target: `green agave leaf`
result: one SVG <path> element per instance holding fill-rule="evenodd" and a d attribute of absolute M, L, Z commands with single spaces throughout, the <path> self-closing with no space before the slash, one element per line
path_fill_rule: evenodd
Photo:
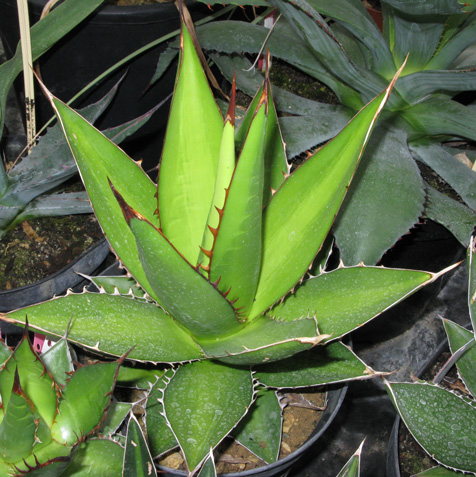
<path fill-rule="evenodd" d="M 55 383 L 61 386 L 65 385 L 71 374 L 74 370 L 73 360 L 69 346 L 66 339 L 61 339 L 54 344 L 51 348 L 41 355 L 41 360 L 53 377 Z"/>
<path fill-rule="evenodd" d="M 13 356 L 13 360 L 7 361 L 7 366 L 16 365 L 17 370 L 22 388 L 34 405 L 36 410 L 49 427 L 52 424 L 57 411 L 57 395 L 54 383 L 51 376 L 47 371 L 45 366 L 34 352 L 29 338 L 25 338 L 15 350 Z"/>
<path fill-rule="evenodd" d="M 217 477 L 213 453 L 213 450 L 211 450 L 208 457 L 204 463 L 197 477 Z"/>
<path fill-rule="evenodd" d="M 428 184 L 425 184 L 426 196 L 426 205 L 424 215 L 429 218 L 441 224 L 453 234 L 464 247 L 468 247 L 471 234 L 476 224 L 476 214 L 470 208 L 438 191 Z"/>
<path fill-rule="evenodd" d="M 121 356 L 133 348 L 127 358 L 136 360 L 170 362 L 184 361 L 203 357 L 202 351 L 186 331 L 179 327 L 172 318 L 156 305 L 139 302 L 129 298 L 90 293 L 75 295 L 73 294 L 9 313 L 3 316 L 4 320 L 17 324 L 24 324 L 27 316 L 31 328 L 45 334 L 61 337 L 65 334 L 72 316 L 73 317 L 68 334 L 68 340 L 89 348 L 116 356 Z M 104 333 L 105 329 L 114 330 L 114 334 Z"/>
<path fill-rule="evenodd" d="M 138 389 L 149 389 L 152 383 L 154 383 L 158 378 L 164 374 L 164 369 L 157 367 L 150 367 L 128 366 L 127 363 L 120 367 L 117 379 L 117 384 L 121 386 Z M 138 364 L 133 362 L 133 365 Z"/>
<path fill-rule="evenodd" d="M 221 116 L 206 78 L 189 32 L 183 26 L 181 40 L 181 58 L 166 133 L 159 174 L 158 200 L 161 230 L 168 239 L 192 265 L 196 265 L 199 256 L 200 248 L 214 194 L 223 124 Z"/>
<path fill-rule="evenodd" d="M 258 391 L 256 400 L 253 404 L 249 412 L 240 422 L 237 427 L 233 430 L 232 435 L 237 441 L 265 462 L 270 463 L 277 461 L 279 454 L 281 440 L 282 426 L 282 412 L 278 397 L 273 390 L 263 388 Z"/>
<path fill-rule="evenodd" d="M 151 456 L 144 436 L 136 417 L 132 413 L 128 424 L 124 460 L 123 475 L 132 476 L 130 477 L 151 476 L 157 475 L 153 461 Z"/>
<path fill-rule="evenodd" d="M 115 362 L 109 363 L 99 363 L 78 368 L 62 391 L 62 398 L 59 403 L 58 414 L 52 426 L 52 434 L 58 442 L 63 442 L 67 445 L 73 445 L 100 425 L 111 398 L 111 394 L 114 386 L 119 363 Z"/>
<path fill-rule="evenodd" d="M 228 113 L 225 122 L 221 144 L 217 172 L 214 195 L 210 209 L 206 228 L 203 237 L 199 259 L 200 266 L 207 271 L 209 270 L 209 258 L 214 246 L 215 238 L 213 231 L 217 230 L 220 223 L 220 212 L 224 206 L 227 193 L 235 168 L 235 129 L 234 125 L 235 119 L 235 90 L 233 86 L 233 91 Z"/>
<path fill-rule="evenodd" d="M 440 146 L 436 144 L 428 144 L 411 142 L 410 149 L 415 155 L 417 159 L 422 161 L 430 167 L 452 187 L 461 197 L 466 204 L 474 210 L 476 210 L 476 171 L 473 171 Z"/>
<path fill-rule="evenodd" d="M 18 380 L 12 392 L 6 409 L 4 418 L 0 425 L 0 459 L 9 463 L 14 463 L 30 455 L 34 444 L 37 427 L 31 405 L 20 385 Z"/>
<path fill-rule="evenodd" d="M 438 18 L 426 16 L 427 21 L 416 21 L 414 18 L 403 15 L 394 10 L 392 13 L 392 24 L 394 36 L 391 48 L 397 65 L 403 64 L 408 54 L 407 64 L 402 74 L 405 76 L 420 70 L 430 60 L 437 48 L 445 25 L 445 17 Z M 396 88 L 400 91 L 397 83 Z"/>
<path fill-rule="evenodd" d="M 22 461 L 15 464 L 14 472 L 28 472 L 27 476 L 36 477 L 55 477 L 62 475 L 63 471 L 67 468 L 71 458 L 71 448 L 52 442 L 48 446 L 43 448 L 39 451 L 35 450 L 35 454 Z M 35 459 L 36 456 L 38 460 Z"/>
<path fill-rule="evenodd" d="M 418 442 L 434 459 L 445 466 L 463 471 L 476 472 L 476 443 L 473 437 L 476 426 L 476 409 L 461 398 L 450 392 L 436 386 L 425 383 L 387 383 L 387 388 L 405 424 Z"/>
<path fill-rule="evenodd" d="M 107 410 L 106 416 L 99 429 L 99 434 L 102 435 L 111 437 L 117 431 L 128 415 L 131 411 L 132 407 L 132 403 L 128 403 L 119 401 L 111 401 L 111 402 Z"/>
<path fill-rule="evenodd" d="M 164 416 L 163 404 L 162 399 L 162 394 L 168 382 L 173 375 L 173 371 L 169 370 L 165 375 L 157 380 L 147 398 L 146 407 L 146 413 L 145 420 L 149 445 L 152 456 L 156 457 L 178 446 L 177 441 Z"/>
<path fill-rule="evenodd" d="M 295 293 L 287 297 L 283 303 L 273 308 L 269 314 L 284 320 L 293 320 L 299 317 L 312 316 L 316 317 L 320 332 L 331 335 L 333 339 L 337 339 L 355 329 L 400 301 L 423 286 L 433 281 L 439 276 L 429 272 L 357 266 L 348 268 L 340 268 L 305 281 L 297 288 Z"/>
<path fill-rule="evenodd" d="M 339 209 L 375 121 L 390 91 L 390 88 L 364 108 L 344 129 L 339 135 L 328 143 L 298 168 L 283 184 L 275 194 L 264 212 L 263 233 L 263 249 L 262 266 L 254 304 L 250 313 L 251 317 L 258 315 L 285 295 L 305 273 L 324 241 Z"/>
<path fill-rule="evenodd" d="M 468 47 L 474 43 L 474 37 L 476 30 L 476 21 L 472 21 L 469 25 L 463 28 L 440 48 L 438 50 L 425 67 L 426 70 L 442 70 L 447 69 L 460 54 Z"/>
<path fill-rule="evenodd" d="M 324 0 L 299 0 L 295 3 L 305 11 L 309 11 L 312 7 L 325 17 L 329 17 L 341 24 L 347 29 L 361 42 L 367 47 L 372 56 L 374 70 L 390 80 L 395 72 L 395 66 L 391 52 L 382 34 L 374 22 L 361 2 L 357 1 L 340 0 L 332 2 L 328 2 Z"/>
<path fill-rule="evenodd" d="M 315 319 L 302 319 L 294 321 L 277 321 L 266 316 L 262 316 L 249 323 L 237 333 L 224 337 L 219 340 L 200 340 L 199 342 L 207 356 L 226 363 L 245 365 L 280 360 L 296 353 L 310 348 L 329 336 L 319 334 Z"/>
<path fill-rule="evenodd" d="M 67 475 L 73 477 L 104 477 L 121 476 L 122 474 L 124 455 L 124 450 L 121 445 L 114 441 L 106 439 L 90 439 L 78 445 L 78 449 L 67 469 Z"/>
<path fill-rule="evenodd" d="M 459 373 L 466 387 L 471 392 L 472 396 L 476 396 L 476 375 L 475 371 L 476 357 L 476 349 L 474 346 L 469 349 L 457 360 L 456 365 Z M 474 339 L 474 332 L 470 331 L 459 325 L 445 319 L 443 322 L 448 339 L 450 349 L 453 354 L 469 342 Z"/>
<path fill-rule="evenodd" d="M 166 418 L 174 433 L 185 456 L 189 471 L 193 474 L 206 458 L 211 448 L 215 448 L 243 416 L 252 403 L 254 396 L 254 389 L 252 376 L 250 370 L 245 368 L 235 368 L 211 361 L 206 360 L 187 364 L 180 367 L 170 381 L 165 390 L 163 399 Z"/>
<path fill-rule="evenodd" d="M 365 439 L 354 454 L 345 465 L 336 477 L 360 477 L 360 461 L 362 452 L 362 448 L 365 441 Z"/>
<path fill-rule="evenodd" d="M 457 102 L 440 95 L 433 95 L 433 96 L 409 108 L 401 110 L 400 114 L 411 126 L 414 137 L 410 136 L 409 140 L 417 139 L 422 136 L 454 136 L 476 140 L 476 119 L 469 108 Z"/>
<path fill-rule="evenodd" d="M 272 191 L 277 190 L 283 182 L 285 176 L 288 172 L 288 165 L 285 148 L 287 144 L 284 143 L 280 128 L 281 122 L 278 122 L 276 107 L 273 100 L 272 88 L 268 86 L 267 116 L 266 123 L 266 129 L 264 151 L 264 170 L 265 168 L 263 191 L 264 195 L 263 200 L 263 204 L 267 204 L 272 196 Z M 250 125 L 255 115 L 258 105 L 263 93 L 263 83 L 254 97 L 246 113 L 237 130 L 235 137 L 238 149 L 242 149 L 249 130 Z"/>
<path fill-rule="evenodd" d="M 236 331 L 242 327 L 236 316 L 234 309 L 222 294 L 199 273 L 197 269 L 193 268 L 153 225 L 139 218 L 133 216 L 130 220 L 130 227 L 136 239 L 140 257 L 143 263 L 147 278 L 164 307 L 171 313 L 173 317 L 196 337 L 216 337 Z"/>
<path fill-rule="evenodd" d="M 256 379 L 265 386 L 275 388 L 289 388 L 304 387 L 343 382 L 358 379 L 370 378 L 376 376 L 375 372 L 364 363 L 346 346 L 340 342 L 334 342 L 324 346 L 320 346 L 306 352 L 300 353 L 281 361 L 274 363 L 264 364 L 254 367 Z"/>
<path fill-rule="evenodd" d="M 266 128 L 267 93 L 263 93 L 263 103 L 259 107 L 251 124 L 229 188 L 223 213 L 213 251 L 210 267 L 210 281 L 217 282 L 219 288 L 234 305 L 241 315 L 246 316 L 254 298 L 260 270 L 261 256 L 264 161 L 263 152 Z"/>
<path fill-rule="evenodd" d="M 155 214 L 156 206 L 154 198 L 155 186 L 142 169 L 120 149 L 72 110 L 55 98 L 51 97 L 51 101 L 60 120 L 65 134 L 78 166 L 81 176 L 89 195 L 94 211 L 109 242 L 128 270 L 148 293 L 155 298 L 152 290 L 147 282 L 136 248 L 129 245 L 135 241 L 133 235 L 124 219 L 122 212 L 115 198 L 110 186 L 110 182 L 132 207 L 153 223 L 158 225 L 158 219 Z M 135 184 L 134 188 L 129 187 L 131 183 Z"/>
<path fill-rule="evenodd" d="M 12 351 L 11 350 L 3 341 L 4 340 L 0 340 L 0 365 L 3 365 L 8 358 L 12 355 Z"/>
<path fill-rule="evenodd" d="M 421 176 L 407 145 L 407 138 L 405 132 L 394 128 L 389 130 L 384 126 L 378 125 L 373 133 L 335 223 L 333 231 L 342 261 L 348 266 L 362 262 L 366 264 L 376 264 L 387 250 L 392 247 L 399 238 L 405 234 L 418 222 L 422 213 L 425 198 Z"/>
<path fill-rule="evenodd" d="M 471 69 L 459 70 L 427 71 L 417 72 L 401 78 L 397 85 L 398 90 L 408 103 L 415 104 L 421 101 L 421 99 L 426 97 L 433 93 L 449 92 L 452 96 L 457 93 L 476 89 L 476 73 Z"/>

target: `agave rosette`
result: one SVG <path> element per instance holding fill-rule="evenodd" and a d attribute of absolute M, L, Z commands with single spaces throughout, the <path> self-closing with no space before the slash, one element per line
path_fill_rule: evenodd
<path fill-rule="evenodd" d="M 153 456 L 178 445 L 183 450 L 190 474 L 195 474 L 214 448 L 231 432 L 252 435 L 260 442 L 259 425 L 271 416 L 269 409 L 280 409 L 276 389 L 326 384 L 370 377 L 377 374 L 338 340 L 437 277 L 434 273 L 360 266 L 339 268 L 310 277 L 306 274 L 317 254 L 326 255 L 324 244 L 378 116 L 390 94 L 393 82 L 350 121 L 343 131 L 290 174 L 268 80 L 262 85 L 239 126 L 235 125 L 234 100 L 224 121 L 206 79 L 193 34 L 193 26 L 183 23 L 180 61 L 158 177 L 158 188 L 139 166 L 81 117 L 57 99 L 50 97 L 76 160 L 98 220 L 116 254 L 128 272 L 128 277 L 93 277 L 103 293 L 74 293 L 4 315 L 3 319 L 20 325 L 28 318 L 31 328 L 49 335 L 62 336 L 72 316 L 68 339 L 78 345 L 117 357 L 131 348 L 127 360 L 173 364 L 172 368 L 153 385 L 147 405 L 147 430 Z M 272 441 L 251 450 L 268 462 L 278 459 L 281 412 L 272 413 L 278 429 Z M 234 429 L 250 409 L 253 419 L 246 420 L 245 429 Z"/>

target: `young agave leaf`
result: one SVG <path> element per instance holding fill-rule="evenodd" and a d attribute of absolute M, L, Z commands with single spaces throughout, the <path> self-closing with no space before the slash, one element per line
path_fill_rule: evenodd
<path fill-rule="evenodd" d="M 213 449 L 212 451 L 211 449 L 208 457 L 204 463 L 197 477 L 217 477 L 213 453 Z"/>
<path fill-rule="evenodd" d="M 144 436 L 136 417 L 132 413 L 128 424 L 124 460 L 123 471 L 122 475 L 134 477 L 157 476 L 157 473 Z"/>
<path fill-rule="evenodd" d="M 124 450 L 119 443 L 108 439 L 90 439 L 79 444 L 77 450 L 71 463 L 67 469 L 67 474 L 76 477 L 88 477 L 92 475 L 96 477 L 100 477 L 121 476 L 122 474 L 124 455 Z"/>
<path fill-rule="evenodd" d="M 474 438 L 474 430 L 476 426 L 476 409 L 472 405 L 453 393 L 434 385 L 426 383 L 387 383 L 387 389 L 403 421 L 420 445 L 438 462 L 453 469 L 470 472 L 476 472 L 476 442 Z"/>
<path fill-rule="evenodd" d="M 210 361 L 198 361 L 181 366 L 170 381 L 165 389 L 163 399 L 166 418 L 185 456 L 189 471 L 193 474 L 206 458 L 210 451 L 210 447 L 215 448 L 243 416 L 247 411 L 254 398 L 254 388 L 252 376 L 250 370 L 245 368 L 230 367 Z"/>
<path fill-rule="evenodd" d="M 336 477 L 360 477 L 360 462 L 362 450 L 363 445 L 365 441 L 363 441 L 357 450 L 354 454 L 345 465 Z"/>
<path fill-rule="evenodd" d="M 66 339 L 62 338 L 57 342 L 41 356 L 42 361 L 52 376 L 57 385 L 64 386 L 74 370 L 74 367 L 70 349 Z"/>
<path fill-rule="evenodd" d="M 11 359 L 6 363 L 6 367 L 14 373 L 15 366 L 16 367 L 22 388 L 34 405 L 37 411 L 49 427 L 52 424 L 57 411 L 57 394 L 54 383 L 51 376 L 47 371 L 44 365 L 35 353 L 28 337 L 25 337 L 15 350 Z M 7 398 L 3 403 L 8 404 Z"/>
<path fill-rule="evenodd" d="M 283 139 L 271 88 L 269 83 L 267 89 L 268 93 L 266 129 L 264 151 L 264 164 L 263 205 L 268 204 L 272 196 L 272 192 L 278 189 L 282 184 L 289 169 L 285 149 L 286 145 Z M 238 128 L 235 137 L 238 151 L 242 149 L 251 123 L 263 93 L 263 86 L 261 86 L 256 94 Z M 253 87 L 253 92 L 257 89 Z"/>
<path fill-rule="evenodd" d="M 5 415 L 0 425 L 0 460 L 5 460 L 8 462 L 16 462 L 30 455 L 35 440 L 37 425 L 35 422 L 35 416 L 31 406 L 31 403 L 22 389 L 17 375 L 11 396 L 5 410 Z M 15 435 L 15 439 L 11 438 Z"/>
<path fill-rule="evenodd" d="M 108 436 L 110 437 L 117 432 L 119 428 L 131 411 L 133 404 L 120 401 L 112 401 L 108 407 L 106 416 L 101 425 L 99 429 L 98 434 L 102 436 Z M 117 440 L 117 435 L 115 437 Z"/>
<path fill-rule="evenodd" d="M 222 293 L 227 293 L 227 299 L 231 301 L 240 314 L 246 316 L 255 295 L 260 269 L 262 230 L 262 211 L 264 167 L 263 151 L 266 131 L 266 120 L 267 98 L 265 92 L 262 101 L 251 124 L 236 167 L 228 192 L 211 259 L 210 270 L 210 279 L 213 283 L 218 281 L 218 286 Z"/>
<path fill-rule="evenodd" d="M 202 66 L 194 48 L 192 39 L 187 29 L 182 27 L 180 64 L 173 97 L 162 155 L 159 176 L 158 199 L 161 230 L 169 240 L 192 265 L 196 265 L 199 256 L 200 248 L 214 194 L 219 154 L 223 128 L 223 121 L 205 76 Z M 137 210 L 129 200 L 125 197 L 127 202 Z"/>
<path fill-rule="evenodd" d="M 224 206 L 227 193 L 235 167 L 235 90 L 233 85 L 232 95 L 227 116 L 225 122 L 221 143 L 214 194 L 209 213 L 207 224 L 203 237 L 199 259 L 200 266 L 204 271 L 209 271 L 209 264 L 211 253 L 213 249 L 215 241 L 215 236 L 213 231 L 217 230 L 220 224 L 221 212 Z"/>
<path fill-rule="evenodd" d="M 365 379 L 374 377 L 378 374 L 364 363 L 346 346 L 340 342 L 335 342 L 317 348 L 304 353 L 300 353 L 279 362 L 258 365 L 253 368 L 256 372 L 255 377 L 261 384 L 273 388 L 296 388 L 344 382 L 357 379 Z"/>
<path fill-rule="evenodd" d="M 255 302 L 250 313 L 250 317 L 256 316 L 272 305 L 287 293 L 304 275 L 307 269 L 321 247 L 340 207 L 376 119 L 384 105 L 393 85 L 393 82 L 387 90 L 366 106 L 344 129 L 339 135 L 328 143 L 304 163 L 287 179 L 276 193 L 264 211 L 263 234 L 263 252 L 262 265 Z"/>
<path fill-rule="evenodd" d="M 127 358 L 132 359 L 162 362 L 178 362 L 203 358 L 203 352 L 188 333 L 176 324 L 174 320 L 158 306 L 118 296 L 111 296 L 103 294 L 86 293 L 77 295 L 72 294 L 9 313 L 2 318 L 15 324 L 25 324 L 27 315 L 32 329 L 42 333 L 62 337 L 68 328 L 72 315 L 73 319 L 68 334 L 68 340 L 89 348 L 116 356 L 121 356 L 134 347 Z M 114 334 L 103 333 L 105 329 L 114 329 Z M 127 316 L 127 320 L 117 320 L 118 316 Z M 95 317 L 94 323 L 91 320 L 91 315 Z"/>
<path fill-rule="evenodd" d="M 51 428 L 53 437 L 59 442 L 63 442 L 67 445 L 74 445 L 81 436 L 85 436 L 93 430 L 101 421 L 110 402 L 112 390 L 114 386 L 119 364 L 115 362 L 109 363 L 99 363 L 79 368 L 64 387 L 58 409 L 58 414 Z"/>
<path fill-rule="evenodd" d="M 7 359 L 11 356 L 12 352 L 10 348 L 1 340 L 0 341 L 0 365 L 3 365 Z"/>
<path fill-rule="evenodd" d="M 458 358 L 456 365 L 459 373 L 466 387 L 474 397 L 476 394 L 476 374 L 475 370 L 476 356 L 476 347 L 472 346 L 471 348 L 465 351 L 463 355 Z M 445 320 L 443 322 L 448 339 L 450 349 L 453 354 L 474 339 L 474 332 L 468 330 L 455 323 Z"/>
<path fill-rule="evenodd" d="M 282 410 L 277 396 L 275 391 L 266 388 L 262 388 L 258 391 L 256 400 L 252 405 L 250 411 L 240 422 L 237 427 L 233 430 L 232 435 L 237 441 L 265 462 L 270 463 L 277 461 L 280 449 L 282 429 Z"/>

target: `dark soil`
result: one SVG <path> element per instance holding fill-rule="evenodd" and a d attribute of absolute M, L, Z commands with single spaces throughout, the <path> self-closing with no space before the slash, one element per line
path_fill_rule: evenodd
<path fill-rule="evenodd" d="M 0 242 L 0 290 L 7 290 L 35 282 L 52 274 L 68 264 L 97 241 L 104 237 L 94 214 L 69 216 L 38 219 L 25 222 L 8 233 Z"/>
<path fill-rule="evenodd" d="M 174 1 L 172 0 L 106 0 L 103 4 L 110 5 L 124 6 L 141 5 L 159 3 L 168 3 Z"/>

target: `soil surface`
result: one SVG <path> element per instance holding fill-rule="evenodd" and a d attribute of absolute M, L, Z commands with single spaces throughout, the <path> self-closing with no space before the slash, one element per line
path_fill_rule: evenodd
<path fill-rule="evenodd" d="M 68 264 L 104 236 L 94 215 L 93 214 L 38 219 L 25 222 L 8 233 L 0 242 L 0 290 L 7 290 L 35 282 L 52 274 Z"/>
<path fill-rule="evenodd" d="M 298 393 L 284 393 L 285 398 L 290 402 L 283 410 L 283 433 L 279 458 L 282 459 L 302 446 L 312 433 L 321 417 L 326 404 L 326 393 L 321 390 Z M 250 470 L 265 465 L 263 461 L 235 441 L 227 439 L 215 450 L 215 458 L 217 473 L 229 473 Z M 186 470 L 183 455 L 179 452 L 172 452 L 161 460 L 158 464 L 177 470 Z"/>
<path fill-rule="evenodd" d="M 169 3 L 173 1 L 174 0 L 106 0 L 103 4 L 110 5 L 124 6 L 141 5 L 159 3 Z"/>

